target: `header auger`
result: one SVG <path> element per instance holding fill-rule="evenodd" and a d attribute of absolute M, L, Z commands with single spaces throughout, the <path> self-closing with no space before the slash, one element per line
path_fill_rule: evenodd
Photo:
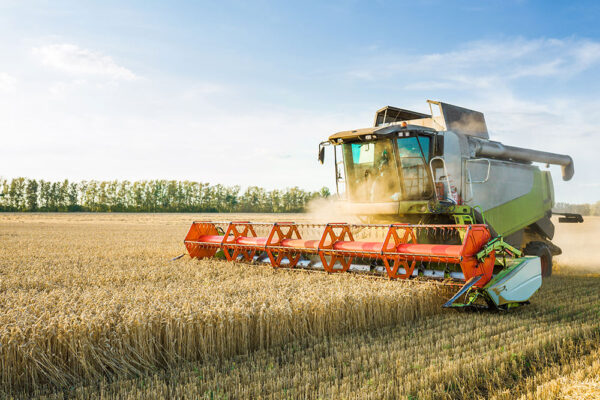
<path fill-rule="evenodd" d="M 217 222 L 202 221 L 193 223 L 184 242 L 191 258 L 221 257 L 227 260 L 256 263 L 268 263 L 274 268 L 303 268 L 320 269 L 329 273 L 354 272 L 382 274 L 390 279 L 405 279 L 424 278 L 435 279 L 451 284 L 463 284 L 461 290 L 444 305 L 455 307 L 475 305 L 475 300 L 481 296 L 490 306 L 505 308 L 526 302 L 541 284 L 539 258 L 533 257 L 516 258 L 521 252 L 504 243 L 500 238 L 493 239 L 487 226 L 482 224 L 462 225 L 362 224 L 333 223 L 327 224 L 298 224 L 291 222 L 265 223 L 239 222 Z M 510 256 L 502 261 L 502 270 L 509 271 L 494 277 L 497 253 Z M 468 300 L 461 305 L 454 302 L 463 295 Z M 514 288 L 515 277 L 519 278 L 520 287 Z M 528 278 L 525 284 L 521 279 L 525 274 Z"/>

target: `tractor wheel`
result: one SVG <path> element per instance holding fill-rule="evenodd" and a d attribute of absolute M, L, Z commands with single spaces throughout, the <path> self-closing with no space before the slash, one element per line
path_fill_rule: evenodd
<path fill-rule="evenodd" d="M 525 255 L 530 255 L 539 257 L 541 261 L 541 269 L 542 277 L 550 277 L 552 274 L 552 253 L 549 246 L 545 242 L 534 241 L 527 244 L 524 250 Z"/>

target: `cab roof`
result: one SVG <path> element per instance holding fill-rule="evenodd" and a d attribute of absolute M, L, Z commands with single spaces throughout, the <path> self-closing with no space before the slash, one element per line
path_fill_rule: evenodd
<path fill-rule="evenodd" d="M 329 136 L 328 141 L 332 143 L 338 143 L 340 140 L 343 141 L 355 139 L 360 139 L 368 135 L 384 136 L 404 131 L 420 131 L 432 134 L 437 132 L 433 129 L 417 125 L 399 124 L 392 125 L 365 128 L 353 130 L 341 131 Z"/>

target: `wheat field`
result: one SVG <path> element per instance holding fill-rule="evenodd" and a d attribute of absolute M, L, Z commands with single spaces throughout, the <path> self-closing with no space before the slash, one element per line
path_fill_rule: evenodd
<path fill-rule="evenodd" d="M 582 259 L 572 267 L 562 260 L 554 276 L 546 281 L 529 306 L 507 313 L 478 313 L 441 310 L 440 305 L 451 293 L 448 288 L 433 284 L 393 282 L 373 277 L 300 271 L 274 270 L 268 266 L 251 266 L 212 260 L 170 259 L 183 252 L 182 240 L 193 219 L 308 220 L 308 215 L 272 215 L 108 214 L 2 214 L 0 224 L 0 398 L 205 398 L 209 399 L 264 398 L 407 398 L 416 399 L 489 398 L 570 398 L 598 396 L 598 356 L 600 349 L 600 269 Z M 568 226 L 564 238 L 557 234 L 557 244 L 564 246 L 581 246 L 581 240 L 571 240 L 570 236 L 588 237 L 600 227 L 600 220 L 592 220 L 581 227 Z"/>

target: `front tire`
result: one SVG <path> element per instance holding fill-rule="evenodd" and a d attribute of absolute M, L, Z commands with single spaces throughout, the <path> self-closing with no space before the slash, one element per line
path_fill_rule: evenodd
<path fill-rule="evenodd" d="M 541 273 L 543 278 L 551 277 L 552 273 L 552 266 L 553 261 L 552 253 L 549 245 L 544 242 L 534 241 L 527 244 L 524 250 L 525 255 L 536 256 L 540 258 L 541 264 Z"/>

